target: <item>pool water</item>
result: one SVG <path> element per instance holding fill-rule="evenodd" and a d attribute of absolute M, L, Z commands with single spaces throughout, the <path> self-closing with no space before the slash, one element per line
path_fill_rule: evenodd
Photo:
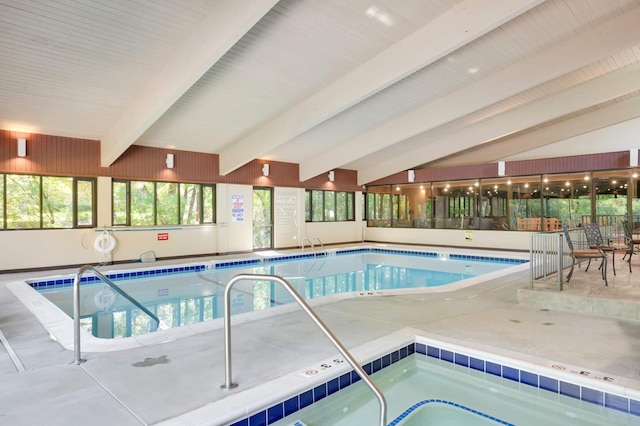
<path fill-rule="evenodd" d="M 199 266 L 195 272 L 172 274 L 155 274 L 150 278 L 123 279 L 127 274 L 119 273 L 113 280 L 126 292 L 161 319 L 160 329 L 178 327 L 223 317 L 223 288 L 234 276 L 241 273 L 278 275 L 289 281 L 299 294 L 308 299 L 343 293 L 369 294 L 418 288 L 437 287 L 511 267 L 519 263 L 513 259 L 461 258 L 417 252 L 405 254 L 370 252 L 359 252 L 338 255 L 295 258 L 288 256 L 280 261 L 258 262 L 234 262 L 230 264 Z M 107 338 L 127 337 L 148 333 L 151 327 L 150 318 L 104 283 L 94 281 L 81 284 L 81 324 L 96 337 Z M 240 281 L 233 287 L 231 304 L 232 314 L 258 311 L 294 302 L 291 296 L 283 287 L 268 281 Z M 36 286 L 43 295 L 72 318 L 73 312 L 72 287 L 68 284 L 50 286 Z"/>
<path fill-rule="evenodd" d="M 373 374 L 372 378 L 384 394 L 388 404 L 388 424 L 401 426 L 418 425 L 516 425 L 520 426 L 559 425 L 638 425 L 640 417 L 610 409 L 471 369 L 440 360 L 413 354 Z M 361 380 L 322 399 L 317 402 L 271 424 L 278 426 L 291 425 L 298 421 L 302 424 L 318 426 L 376 425 L 379 419 L 379 404 L 369 388 Z"/>

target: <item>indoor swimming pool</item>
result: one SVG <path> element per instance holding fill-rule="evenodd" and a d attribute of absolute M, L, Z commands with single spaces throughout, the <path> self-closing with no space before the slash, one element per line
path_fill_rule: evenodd
<path fill-rule="evenodd" d="M 511 366 L 506 362 L 490 361 L 491 355 L 485 360 L 481 354 L 468 355 L 429 344 L 417 342 L 401 347 L 362 366 L 386 397 L 388 408 L 387 423 L 394 426 L 471 424 L 476 425 L 517 425 L 527 426 L 550 425 L 632 425 L 640 423 L 640 403 L 626 394 L 626 389 L 595 379 L 588 382 L 577 374 L 567 373 L 561 376 L 551 368 Z M 358 424 L 379 425 L 379 403 L 368 388 L 352 370 L 324 380 L 310 388 L 233 423 L 237 426 L 257 424 L 282 425 L 344 426 Z"/>
<path fill-rule="evenodd" d="M 159 330 L 177 328 L 208 322 L 223 317 L 223 297 L 225 284 L 238 274 L 276 275 L 285 279 L 306 299 L 386 295 L 400 292 L 443 291 L 454 286 L 470 285 L 526 263 L 527 259 L 520 256 L 496 256 L 461 254 L 442 252 L 377 248 L 334 249 L 323 253 L 273 254 L 236 259 L 165 267 L 145 267 L 122 271 L 102 271 L 105 275 L 160 320 Z M 113 290 L 89 271 L 81 277 L 80 314 L 82 327 L 96 337 L 105 339 L 122 338 L 148 334 L 155 324 L 147 314 Z M 29 290 L 13 287 L 15 292 L 39 319 L 51 316 L 40 314 L 46 303 L 69 318 L 73 317 L 73 276 L 58 276 L 27 281 Z M 233 315 L 267 310 L 290 304 L 294 301 L 285 289 L 273 282 L 256 280 L 237 283 L 232 291 L 231 308 Z M 32 299 L 31 289 L 46 300 L 26 302 L 23 298 Z"/>
<path fill-rule="evenodd" d="M 160 329 L 178 327 L 223 317 L 223 293 L 225 284 L 239 273 L 270 275 L 278 275 L 289 281 L 299 294 L 308 299 L 341 294 L 372 295 L 414 289 L 438 287 L 499 271 L 523 263 L 523 259 L 402 250 L 359 249 L 355 250 L 338 250 L 319 255 L 298 255 L 251 259 L 241 259 L 224 262 L 181 266 L 170 268 L 106 273 L 117 285 L 160 319 Z M 150 317 L 88 272 L 81 285 L 81 322 L 84 328 L 99 338 L 117 338 L 149 333 L 151 325 Z M 232 292 L 232 315 L 263 310 L 294 302 L 284 288 L 268 281 L 239 282 Z M 34 281 L 29 284 L 69 316 L 73 317 L 72 278 L 57 278 Z"/>

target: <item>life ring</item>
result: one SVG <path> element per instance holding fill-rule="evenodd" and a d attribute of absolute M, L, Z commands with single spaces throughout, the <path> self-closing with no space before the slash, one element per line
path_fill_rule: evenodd
<path fill-rule="evenodd" d="M 116 295 L 115 291 L 109 288 L 105 288 L 98 291 L 94 296 L 94 301 L 97 307 L 101 309 L 102 311 L 106 311 L 113 306 L 116 299 Z"/>
<path fill-rule="evenodd" d="M 115 249 L 116 243 L 116 239 L 105 230 L 100 236 L 98 236 L 94 242 L 94 249 L 98 252 L 102 254 L 109 254 Z"/>

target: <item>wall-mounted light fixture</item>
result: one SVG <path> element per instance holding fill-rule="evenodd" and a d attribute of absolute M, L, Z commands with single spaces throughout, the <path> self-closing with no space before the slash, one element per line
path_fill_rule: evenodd
<path fill-rule="evenodd" d="M 263 164 L 262 168 L 262 172 L 263 176 L 269 176 L 270 168 L 269 164 Z"/>
<path fill-rule="evenodd" d="M 24 157 L 27 155 L 26 148 L 26 139 L 24 138 L 20 138 L 18 139 L 17 140 L 17 155 L 20 157 Z"/>
<path fill-rule="evenodd" d="M 503 161 L 499 161 L 498 164 L 498 175 L 500 176 L 504 176 L 505 174 L 505 162 Z"/>
<path fill-rule="evenodd" d="M 174 168 L 174 154 L 167 154 L 166 159 L 166 167 L 169 168 Z"/>
<path fill-rule="evenodd" d="M 333 182 L 335 178 L 335 175 L 333 170 L 328 173 L 328 177 L 329 181 Z"/>
<path fill-rule="evenodd" d="M 408 170 L 408 182 L 414 182 L 415 180 L 415 171 L 413 170 Z"/>

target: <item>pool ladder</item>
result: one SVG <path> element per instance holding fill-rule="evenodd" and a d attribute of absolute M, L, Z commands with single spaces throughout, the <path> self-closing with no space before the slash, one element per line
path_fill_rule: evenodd
<path fill-rule="evenodd" d="M 106 284 L 149 316 L 156 322 L 150 331 L 156 331 L 160 322 L 157 316 L 150 311 L 118 286 L 111 280 L 91 265 L 85 265 L 79 270 L 74 279 L 73 288 L 73 308 L 74 330 L 74 362 L 78 365 L 85 360 L 81 360 L 80 318 L 80 283 L 82 275 L 87 271 L 90 270 Z"/>
<path fill-rule="evenodd" d="M 323 244 L 319 238 L 314 236 L 313 240 L 310 240 L 306 237 L 304 237 L 302 241 L 302 251 L 304 251 L 305 245 L 305 241 L 308 243 L 313 252 L 314 256 L 314 258 L 317 254 L 317 252 L 315 248 L 315 242 L 319 243 L 322 248 L 323 255 L 327 255 L 327 252 Z"/>
<path fill-rule="evenodd" d="M 387 426 L 387 404 L 383 394 L 360 365 L 299 294 L 294 289 L 289 282 L 277 275 L 248 274 L 240 274 L 235 276 L 227 283 L 224 293 L 224 339 L 225 361 L 225 383 L 219 388 L 227 390 L 237 387 L 239 384 L 232 382 L 231 357 L 231 289 L 236 282 L 244 280 L 253 280 L 272 281 L 282 284 L 302 309 L 324 333 L 356 372 L 372 391 L 378 400 L 380 405 L 380 426 Z"/>

